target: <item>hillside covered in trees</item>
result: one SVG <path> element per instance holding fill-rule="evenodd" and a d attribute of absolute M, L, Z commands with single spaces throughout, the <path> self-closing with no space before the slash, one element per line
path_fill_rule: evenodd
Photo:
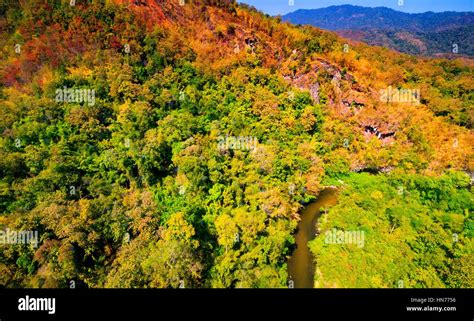
<path fill-rule="evenodd" d="M 384 7 L 371 8 L 349 5 L 340 5 L 319 9 L 302 9 L 283 15 L 282 20 L 297 24 L 309 24 L 327 30 L 335 31 L 342 36 L 357 41 L 362 41 L 368 44 L 386 47 L 408 54 L 428 56 L 444 56 L 448 57 L 463 56 L 474 57 L 474 12 L 429 12 L 412 14 L 398 11 Z"/>
<path fill-rule="evenodd" d="M 361 44 L 349 44 L 335 34 L 307 26 L 297 27 L 232 1 L 110 0 L 73 1 L 45 0 L 0 0 L 0 229 L 38 232 L 38 244 L 0 244 L 0 287 L 69 287 L 71 281 L 90 287 L 288 287 L 287 261 L 294 247 L 294 236 L 301 208 L 328 186 L 338 186 L 339 202 L 322 216 L 319 236 L 309 244 L 317 263 L 315 287 L 399 287 L 402 280 L 404 287 L 473 287 L 473 250 L 472 147 L 473 65 L 471 60 L 423 59 Z M 324 233 L 333 229 L 365 230 L 365 246 L 325 244 Z M 393 92 L 408 94 L 408 99 L 394 99 Z"/>

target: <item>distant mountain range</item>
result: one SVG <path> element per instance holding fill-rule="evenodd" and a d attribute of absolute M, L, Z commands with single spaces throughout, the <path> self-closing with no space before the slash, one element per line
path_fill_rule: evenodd
<path fill-rule="evenodd" d="M 416 55 L 443 56 L 456 54 L 474 57 L 474 12 L 446 12 L 438 13 L 430 12 L 415 14 L 410 14 L 383 7 L 371 8 L 348 5 L 342 5 L 318 9 L 305 10 L 301 9 L 283 16 L 282 20 L 297 24 L 309 24 L 324 29 L 335 31 L 342 36 L 351 39 L 365 42 L 371 45 L 377 45 L 387 47 L 402 52 Z"/>

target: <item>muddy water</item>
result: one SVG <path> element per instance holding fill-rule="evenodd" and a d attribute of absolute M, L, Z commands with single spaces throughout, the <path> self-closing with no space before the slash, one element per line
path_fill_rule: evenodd
<path fill-rule="evenodd" d="M 327 208 L 336 204 L 337 200 L 337 190 L 333 189 L 326 189 L 320 193 L 316 201 L 306 206 L 300 214 L 301 220 L 298 225 L 298 229 L 295 236 L 296 242 L 296 248 L 293 253 L 288 262 L 288 272 L 291 280 L 293 280 L 295 288 L 314 288 L 314 281 L 315 265 L 313 261 L 313 257 L 308 247 L 308 242 L 315 238 L 317 220 L 321 216 L 320 208 Z"/>

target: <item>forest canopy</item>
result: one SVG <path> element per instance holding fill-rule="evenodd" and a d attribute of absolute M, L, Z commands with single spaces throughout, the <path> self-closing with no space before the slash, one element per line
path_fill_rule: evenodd
<path fill-rule="evenodd" d="M 293 251 L 300 210 L 328 186 L 338 186 L 339 202 L 323 216 L 319 229 L 362 229 L 367 234 L 364 248 L 326 246 L 322 234 L 309 244 L 317 262 L 316 287 L 395 287 L 400 279 L 408 287 L 472 287 L 473 249 L 472 149 L 473 69 L 470 61 L 417 58 L 362 44 L 350 44 L 332 33 L 313 28 L 294 26 L 232 1 L 197 1 L 180 6 L 178 1 L 75 1 L 75 5 L 59 0 L 35 1 L 0 0 L 0 223 L 2 230 L 38 231 L 38 247 L 27 244 L 0 244 L 0 285 L 7 287 L 68 287 L 72 281 L 87 287 L 288 287 L 287 259 Z M 421 90 L 420 105 L 382 103 L 377 95 L 387 88 Z"/>

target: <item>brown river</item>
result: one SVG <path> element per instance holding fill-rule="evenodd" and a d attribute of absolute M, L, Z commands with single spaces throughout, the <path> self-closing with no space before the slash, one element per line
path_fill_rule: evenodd
<path fill-rule="evenodd" d="M 327 208 L 336 204 L 337 200 L 337 189 L 326 189 L 320 193 L 316 201 L 306 206 L 302 211 L 300 215 L 301 217 L 295 237 L 296 243 L 296 248 L 293 253 L 288 262 L 288 271 L 290 278 L 294 283 L 294 288 L 313 288 L 314 284 L 315 262 L 313 261 L 313 257 L 308 247 L 308 242 L 314 239 L 316 235 L 316 228 L 317 220 L 321 215 L 320 208 Z"/>

